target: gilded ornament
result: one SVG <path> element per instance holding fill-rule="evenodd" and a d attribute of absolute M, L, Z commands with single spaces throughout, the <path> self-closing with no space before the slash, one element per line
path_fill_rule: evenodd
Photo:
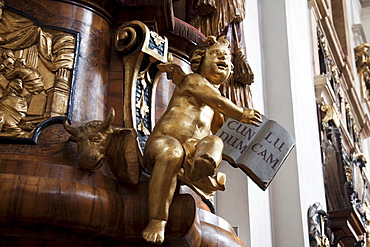
<path fill-rule="evenodd" d="M 369 103 L 370 97 L 370 55 L 369 51 L 370 49 L 370 45 L 368 44 L 362 44 L 362 45 L 355 48 L 355 53 L 356 65 L 359 79 L 360 79 L 361 90 L 362 92 L 362 96 L 367 102 L 370 107 L 370 101 Z"/>
<path fill-rule="evenodd" d="M 258 111 L 237 106 L 229 100 L 221 95 L 218 89 L 221 84 L 225 82 L 230 75 L 232 67 L 229 45 L 224 36 L 217 39 L 211 35 L 204 42 L 206 48 L 196 50 L 190 60 L 193 73 L 186 75 L 181 71 L 177 76 L 175 72 L 181 69 L 170 63 L 160 66 L 162 71 L 167 71 L 172 73 L 176 87 L 167 109 L 155 126 L 146 143 L 143 161 L 146 168 L 151 171 L 151 177 L 149 183 L 149 197 L 148 201 L 149 207 L 149 223 L 143 232 L 143 236 L 146 241 L 161 244 L 164 240 L 165 227 L 168 219 L 169 207 L 172 201 L 176 186 L 179 172 L 183 172 L 184 178 L 195 183 L 215 175 L 222 159 L 223 144 L 221 138 L 210 134 L 212 122 L 216 115 L 222 114 L 246 123 L 258 125 L 262 120 Z M 220 175 L 218 181 L 221 189 L 225 177 Z"/>
<path fill-rule="evenodd" d="M 76 39 L 74 34 L 52 29 L 40 27 L 30 20 L 18 14 L 7 9 L 2 9 L 0 24 L 0 115 L 1 122 L 0 136 L 28 138 L 33 138 L 36 132 L 36 127 L 40 125 L 51 117 L 66 117 L 68 105 L 69 100 L 73 66 L 75 61 Z"/>
<path fill-rule="evenodd" d="M 322 120 L 323 123 L 327 125 L 328 125 L 329 121 L 332 121 L 336 127 L 339 127 L 340 125 L 340 121 L 336 112 L 333 106 L 331 105 L 327 105 L 325 104 L 321 106 L 321 111 L 325 112 L 326 113 L 324 118 Z"/>

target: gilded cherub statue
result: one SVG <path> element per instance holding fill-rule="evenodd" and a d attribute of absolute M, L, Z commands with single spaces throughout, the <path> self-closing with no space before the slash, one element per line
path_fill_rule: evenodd
<path fill-rule="evenodd" d="M 185 174 L 191 181 L 198 181 L 208 176 L 213 176 L 217 170 L 222 159 L 223 142 L 220 138 L 210 133 L 222 125 L 222 114 L 245 123 L 257 125 L 263 119 L 258 111 L 240 107 L 221 95 L 218 89 L 221 84 L 225 82 L 232 72 L 231 58 L 228 42 L 223 35 L 218 40 L 213 36 L 209 36 L 204 42 L 204 47 L 195 51 L 190 60 L 193 73 L 186 75 L 175 65 L 170 63 L 159 65 L 162 71 L 173 72 L 173 81 L 176 85 L 171 99 L 167 109 L 156 125 L 146 144 L 144 152 L 144 165 L 152 172 L 149 184 L 149 197 L 148 202 L 149 206 L 149 223 L 143 232 L 143 237 L 146 241 L 161 244 L 164 240 L 165 227 L 168 219 L 170 205 L 172 201 L 177 182 L 177 175 L 180 169 L 184 168 Z"/>

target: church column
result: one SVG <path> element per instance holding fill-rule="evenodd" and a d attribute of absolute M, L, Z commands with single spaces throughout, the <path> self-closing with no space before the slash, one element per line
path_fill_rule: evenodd
<path fill-rule="evenodd" d="M 325 205 L 325 198 L 320 151 L 313 78 L 312 59 L 312 50 L 310 30 L 308 0 L 279 0 L 275 1 L 261 0 L 260 5 L 263 60 L 266 114 L 270 118 L 276 120 L 290 132 L 296 138 L 296 147 L 274 179 L 270 187 L 271 211 L 273 226 L 272 232 L 273 238 L 273 246 L 309 246 L 307 219 L 307 210 L 315 201 Z"/>

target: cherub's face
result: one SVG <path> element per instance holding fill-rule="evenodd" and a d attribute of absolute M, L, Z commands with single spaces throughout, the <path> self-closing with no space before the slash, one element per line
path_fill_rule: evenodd
<path fill-rule="evenodd" d="M 230 74 L 232 70 L 231 56 L 229 50 L 226 45 L 221 44 L 217 44 L 207 48 L 200 68 L 200 73 L 212 83 L 218 85 L 219 85 L 226 81 Z"/>

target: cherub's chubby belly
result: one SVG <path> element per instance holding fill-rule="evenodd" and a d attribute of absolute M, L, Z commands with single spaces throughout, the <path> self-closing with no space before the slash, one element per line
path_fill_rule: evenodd
<path fill-rule="evenodd" d="M 180 109 L 172 108 L 167 110 L 156 125 L 150 137 L 150 139 L 154 137 L 163 136 L 170 136 L 175 138 L 183 143 L 190 138 L 199 140 L 210 134 L 210 127 L 213 116 L 213 111 L 206 105 L 196 109 L 190 107 L 186 109 Z"/>

